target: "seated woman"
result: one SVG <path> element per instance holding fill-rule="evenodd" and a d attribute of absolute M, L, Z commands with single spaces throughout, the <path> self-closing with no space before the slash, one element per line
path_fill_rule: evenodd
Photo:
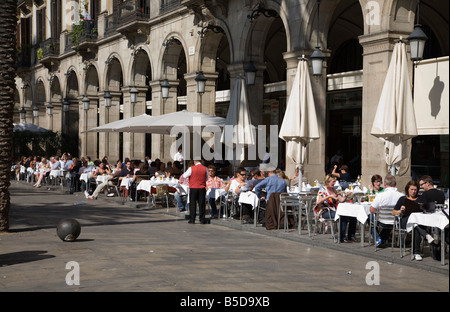
<path fill-rule="evenodd" d="M 400 197 L 392 212 L 393 216 L 400 216 L 400 229 L 406 229 L 406 225 L 410 214 L 413 212 L 417 212 L 421 211 L 418 203 L 417 202 L 418 196 L 418 192 L 420 187 L 418 181 L 412 180 L 406 184 L 405 189 L 405 196 Z M 421 237 L 426 238 L 429 244 L 434 241 L 433 237 L 424 230 L 422 226 L 418 225 L 414 229 L 413 255 L 415 260 L 419 261 L 423 259 L 420 255 L 420 251 Z"/>
<path fill-rule="evenodd" d="M 132 180 L 132 183 L 130 187 L 130 195 L 132 200 L 135 201 L 139 200 L 140 195 L 139 191 L 136 195 L 136 190 L 138 185 L 138 181 L 136 180 L 138 176 L 144 177 L 144 179 L 149 179 L 150 177 L 149 167 L 147 162 L 141 162 L 138 166 L 138 168 L 134 173 Z"/>
<path fill-rule="evenodd" d="M 235 178 L 230 180 L 228 184 L 225 188 L 226 193 L 227 192 L 232 192 L 234 196 L 234 205 L 235 207 L 239 207 L 239 203 L 238 202 L 240 193 L 243 191 L 247 191 L 246 186 L 246 172 L 245 168 L 239 166 L 236 170 Z M 239 219 L 239 210 L 236 209 L 235 214 L 231 217 L 238 217 Z"/>
<path fill-rule="evenodd" d="M 36 173 L 37 183 L 32 186 L 37 187 L 41 187 L 41 183 L 43 179 L 46 175 L 50 173 L 51 169 L 50 163 L 49 163 L 45 157 L 43 157 L 39 165 Z"/>
<path fill-rule="evenodd" d="M 369 185 L 369 190 L 368 188 L 367 194 L 371 195 L 375 195 L 376 194 L 384 191 L 384 187 L 382 185 L 383 180 L 381 176 L 377 174 L 376 174 L 372 176 L 371 181 L 371 185 Z"/>
<path fill-rule="evenodd" d="M 345 202 L 348 196 L 347 193 L 343 196 L 338 193 L 334 186 L 336 182 L 336 178 L 331 175 L 327 175 L 324 180 L 324 185 L 319 189 L 316 202 L 315 212 L 319 219 L 324 219 L 333 220 L 335 217 L 335 212 L 339 203 Z M 341 224 L 341 234 L 340 241 L 342 242 L 355 241 L 356 223 L 356 218 L 350 217 L 340 216 Z M 345 238 L 346 232 L 347 223 L 349 223 L 348 236 L 348 240 Z"/>

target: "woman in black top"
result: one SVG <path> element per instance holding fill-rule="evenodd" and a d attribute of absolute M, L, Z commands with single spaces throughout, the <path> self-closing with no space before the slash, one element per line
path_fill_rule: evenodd
<path fill-rule="evenodd" d="M 405 189 L 405 196 L 400 197 L 392 213 L 395 216 L 400 216 L 400 225 L 401 229 L 406 229 L 406 226 L 410 213 L 414 211 L 414 205 L 417 204 L 417 211 L 419 211 L 420 207 L 418 203 L 418 198 L 419 184 L 416 180 L 411 180 L 406 184 Z M 422 226 L 419 225 L 414 228 L 413 256 L 417 260 L 422 260 L 420 254 L 420 250 L 421 236 L 427 239 L 430 244 L 434 239 L 426 231 Z M 411 210 L 405 207 L 411 207 Z"/>

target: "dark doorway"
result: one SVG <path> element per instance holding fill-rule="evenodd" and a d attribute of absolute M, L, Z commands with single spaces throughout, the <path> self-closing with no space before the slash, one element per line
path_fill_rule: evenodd
<path fill-rule="evenodd" d="M 326 145 L 325 152 L 329 161 L 338 151 L 342 151 L 343 163 L 347 165 L 352 179 L 356 180 L 357 176 L 361 174 L 361 132 L 362 100 L 362 89 L 349 91 L 332 93 L 327 94 L 327 112 L 326 135 Z"/>

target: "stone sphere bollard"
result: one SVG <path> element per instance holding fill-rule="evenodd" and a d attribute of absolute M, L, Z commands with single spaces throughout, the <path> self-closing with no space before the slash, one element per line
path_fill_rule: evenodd
<path fill-rule="evenodd" d="M 79 222 L 77 220 L 73 219 L 63 219 L 58 223 L 57 228 L 57 234 L 58 236 L 61 240 L 70 242 L 76 240 L 77 238 L 80 234 L 81 230 L 81 226 Z"/>

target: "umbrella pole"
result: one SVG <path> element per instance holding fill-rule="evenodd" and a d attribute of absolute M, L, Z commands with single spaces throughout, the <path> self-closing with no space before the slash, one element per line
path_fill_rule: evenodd
<path fill-rule="evenodd" d="M 299 183 L 298 181 L 299 188 L 299 192 L 303 191 L 302 190 L 302 170 L 300 166 L 299 169 Z"/>

